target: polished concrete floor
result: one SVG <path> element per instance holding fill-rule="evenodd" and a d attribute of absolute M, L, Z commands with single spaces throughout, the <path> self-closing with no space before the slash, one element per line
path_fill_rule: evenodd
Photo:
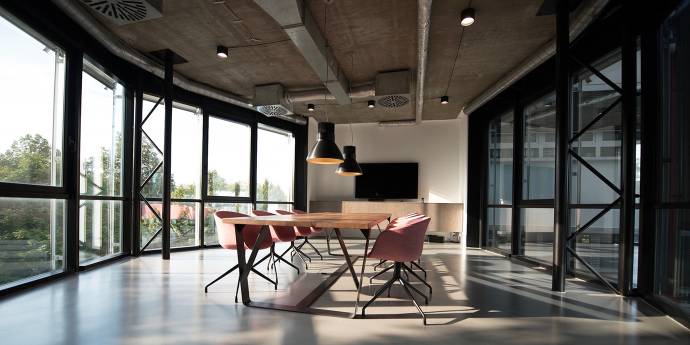
<path fill-rule="evenodd" d="M 234 252 L 219 249 L 174 253 L 170 261 L 162 261 L 157 254 L 122 261 L 0 300 L 0 344 L 363 344 L 667 344 L 690 344 L 690 331 L 637 299 L 619 297 L 580 281 L 570 280 L 566 294 L 550 292 L 550 276 L 542 270 L 513 262 L 491 253 L 472 249 L 463 252 L 457 244 L 427 244 L 422 262 L 427 269 L 434 292 L 430 305 L 422 308 L 428 313 L 429 325 L 424 327 L 410 302 L 399 298 L 402 292 L 394 287 L 390 298 L 383 298 L 368 309 L 369 319 L 351 319 L 248 308 L 233 302 L 236 277 L 234 273 L 210 288 L 208 295 L 203 292 L 204 285 L 234 264 Z M 252 297 L 256 300 L 287 303 L 304 295 L 343 262 L 341 258 L 328 258 L 311 264 L 307 274 L 298 275 L 285 264 L 279 265 L 277 274 L 280 284 L 277 291 L 258 277 L 251 276 Z M 315 309 L 352 311 L 355 292 L 351 277 L 345 274 L 314 304 Z M 365 302 L 384 280 L 374 280 L 371 286 L 366 279 L 362 298 Z M 362 242 L 347 241 L 353 252 L 362 251 Z M 373 274 L 372 265 L 368 265 L 367 276 Z"/>

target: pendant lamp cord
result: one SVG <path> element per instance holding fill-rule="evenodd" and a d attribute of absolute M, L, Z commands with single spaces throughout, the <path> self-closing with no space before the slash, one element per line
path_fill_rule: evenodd
<path fill-rule="evenodd" d="M 325 67 L 326 71 L 326 84 L 329 80 L 329 56 L 328 52 L 329 46 L 327 36 L 327 9 L 328 3 L 324 2 L 324 36 L 326 51 L 326 63 Z M 326 105 L 327 99 L 327 94 L 328 90 L 327 87 L 324 91 L 324 110 L 327 123 L 328 121 L 328 116 L 327 103 Z"/>
<path fill-rule="evenodd" d="M 461 29 L 460 36 L 458 42 L 458 49 L 457 47 L 455 58 L 453 62 L 451 71 L 449 75 L 449 79 L 447 85 L 444 95 L 448 95 L 448 91 L 453 77 L 458 58 L 460 57 L 461 44 L 464 36 L 465 31 L 465 27 L 461 25 Z M 466 8 L 470 8 L 472 3 L 472 0 L 470 0 Z"/>

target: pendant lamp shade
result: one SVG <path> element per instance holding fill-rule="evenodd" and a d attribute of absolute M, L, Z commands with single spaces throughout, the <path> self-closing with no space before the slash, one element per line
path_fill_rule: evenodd
<path fill-rule="evenodd" d="M 317 142 L 310 152 L 306 159 L 308 163 L 317 164 L 339 164 L 344 161 L 343 157 L 335 141 L 334 124 L 331 122 L 319 122 L 318 127 Z"/>
<path fill-rule="evenodd" d="M 345 160 L 340 164 L 336 170 L 336 174 L 343 176 L 358 176 L 363 174 L 361 168 L 356 160 L 356 150 L 355 146 L 344 146 Z"/>

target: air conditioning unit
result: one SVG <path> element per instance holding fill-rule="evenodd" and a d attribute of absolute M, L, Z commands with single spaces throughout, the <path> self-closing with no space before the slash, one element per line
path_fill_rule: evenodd
<path fill-rule="evenodd" d="M 259 112 L 269 117 L 289 115 L 293 114 L 290 104 L 286 99 L 283 86 L 280 84 L 271 84 L 267 85 L 256 86 L 253 102 L 255 109 Z"/>
<path fill-rule="evenodd" d="M 387 108 L 400 108 L 410 104 L 412 84 L 411 81 L 411 74 L 409 70 L 402 70 L 404 71 L 384 72 L 379 73 L 376 75 L 375 86 L 375 93 L 378 105 Z"/>
<path fill-rule="evenodd" d="M 81 0 L 83 4 L 90 8 L 94 11 L 105 17 L 113 23 L 119 25 L 123 25 L 162 17 L 162 0 Z"/>

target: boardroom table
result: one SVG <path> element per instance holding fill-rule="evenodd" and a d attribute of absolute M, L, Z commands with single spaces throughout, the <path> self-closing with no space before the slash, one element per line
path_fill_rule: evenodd
<path fill-rule="evenodd" d="M 250 307 L 335 316 L 356 318 L 366 263 L 366 254 L 369 248 L 370 232 L 375 228 L 379 228 L 379 224 L 385 221 L 390 222 L 391 213 L 338 213 L 326 212 L 324 213 L 315 213 L 224 218 L 222 221 L 227 224 L 234 224 L 237 243 L 244 243 L 242 230 L 247 225 L 255 225 L 262 226 L 248 260 L 245 251 L 245 246 L 237 246 L 238 268 L 240 272 L 241 300 L 243 304 Z M 264 241 L 270 234 L 270 226 L 284 226 L 311 227 L 325 229 L 332 229 L 335 233 L 344 257 L 345 263 L 295 305 L 285 305 L 263 302 L 251 301 L 248 280 L 249 268 L 253 267 L 258 251 L 255 247 Z M 336 311 L 312 308 L 312 304 L 348 269 L 357 289 L 357 293 L 353 313 L 345 313 Z M 353 263 L 360 258 L 349 255 L 340 229 L 359 229 L 365 237 L 365 247 L 359 279 Z"/>

